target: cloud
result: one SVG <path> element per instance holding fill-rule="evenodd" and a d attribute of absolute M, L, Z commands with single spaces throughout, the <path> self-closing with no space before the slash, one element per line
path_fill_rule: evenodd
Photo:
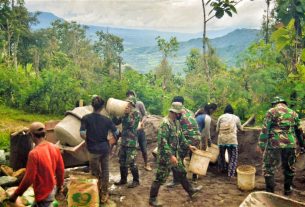
<path fill-rule="evenodd" d="M 190 33 L 202 31 L 202 6 L 200 0 L 25 0 L 26 6 L 30 11 L 45 11 L 50 12 L 69 21 L 76 21 L 82 24 L 119 27 L 139 28 L 152 29 L 167 31 L 190 32 Z M 245 27 L 250 28 L 260 28 L 265 5 L 265 0 L 244 0 L 237 6 L 238 10 L 238 14 L 231 18 L 227 17 L 220 19 L 214 18 L 208 25 L 208 30 L 214 30 Z"/>

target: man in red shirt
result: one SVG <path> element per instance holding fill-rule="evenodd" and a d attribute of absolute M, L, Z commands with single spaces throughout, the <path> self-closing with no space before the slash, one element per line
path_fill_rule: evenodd
<path fill-rule="evenodd" d="M 62 192 L 61 191 L 64 180 L 64 165 L 62 157 L 59 149 L 53 144 L 45 140 L 45 125 L 39 122 L 35 122 L 30 125 L 29 132 L 35 145 L 34 149 L 29 153 L 26 169 L 25 175 L 16 191 L 11 195 L 9 200 L 14 203 L 19 195 L 20 197 L 32 184 L 34 189 L 35 197 L 35 204 L 32 206 L 41 207 L 47 207 L 51 205 L 54 199 L 56 193 Z"/>

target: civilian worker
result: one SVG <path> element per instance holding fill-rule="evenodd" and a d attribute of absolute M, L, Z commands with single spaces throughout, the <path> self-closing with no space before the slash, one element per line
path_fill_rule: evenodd
<path fill-rule="evenodd" d="M 39 122 L 35 122 L 30 125 L 29 130 L 32 139 L 35 144 L 34 149 L 30 151 L 26 167 L 26 171 L 24 176 L 19 186 L 15 192 L 11 195 L 9 199 L 11 202 L 15 202 L 18 196 L 21 196 L 32 184 L 34 189 L 35 197 L 35 202 L 32 206 L 41 207 L 47 207 L 51 205 L 55 197 L 55 194 L 61 192 L 64 179 L 64 165 L 62 157 L 59 149 L 53 144 L 45 140 L 45 127 L 43 123 Z"/>
<path fill-rule="evenodd" d="M 108 142 L 108 131 L 111 131 L 113 136 L 117 138 L 118 131 L 114 123 L 108 118 L 100 113 L 104 105 L 104 101 L 99 96 L 95 96 L 92 100 L 93 113 L 87 114 L 81 119 L 80 136 L 86 140 L 86 144 L 89 154 L 89 162 L 91 170 L 92 175 L 96 176 L 99 181 L 99 194 L 101 199 L 101 203 L 106 203 L 109 197 L 108 191 L 109 175 L 109 160 L 110 144 L 114 144 L 116 140 L 112 137 Z"/>
<path fill-rule="evenodd" d="M 218 167 L 220 172 L 222 172 L 227 173 L 230 178 L 235 176 L 235 174 L 238 162 L 238 148 L 237 129 L 242 130 L 241 122 L 239 117 L 235 115 L 234 116 L 234 111 L 231 105 L 229 103 L 224 110 L 224 114 L 221 115 L 218 119 L 217 124 L 216 131 L 218 134 L 218 143 L 220 154 L 218 160 Z M 229 159 L 229 164 L 226 163 L 225 158 L 225 154 L 226 150 L 228 151 Z"/>

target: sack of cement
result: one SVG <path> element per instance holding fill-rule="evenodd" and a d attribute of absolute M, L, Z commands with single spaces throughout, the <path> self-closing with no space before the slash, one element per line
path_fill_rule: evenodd
<path fill-rule="evenodd" d="M 1 165 L 0 168 L 1 172 L 5 175 L 8 176 L 12 176 L 13 172 L 13 169 L 5 165 Z"/>
<path fill-rule="evenodd" d="M 239 207 L 293 207 L 305 207 L 305 203 L 296 201 L 283 196 L 277 195 L 275 194 L 262 191 L 257 191 L 259 192 L 254 192 L 249 194 Z"/>
<path fill-rule="evenodd" d="M 88 175 L 71 175 L 69 184 L 68 185 L 68 207 L 80 206 L 93 207 L 99 207 L 99 198 L 98 181 L 95 177 Z"/>
<path fill-rule="evenodd" d="M 15 177 L 19 180 L 21 180 L 23 177 L 25 173 L 26 169 L 27 168 L 22 168 L 18 170 L 14 172 L 13 171 L 12 177 Z"/>
<path fill-rule="evenodd" d="M 0 186 L 4 186 L 2 187 L 8 186 L 12 186 L 17 180 L 17 178 L 10 176 L 4 176 L 0 177 Z"/>
<path fill-rule="evenodd" d="M 34 202 L 35 198 L 34 193 L 34 191 L 32 187 L 29 187 L 23 194 L 23 195 L 18 197 L 15 203 L 7 202 L 6 202 L 4 206 L 7 207 L 18 207 L 31 206 Z M 7 195 L 11 195 L 15 192 L 18 187 L 11 187 L 6 190 Z"/>
<path fill-rule="evenodd" d="M 6 198 L 7 200 L 8 196 L 5 190 L 1 187 L 0 188 L 0 203 L 2 203 Z"/>

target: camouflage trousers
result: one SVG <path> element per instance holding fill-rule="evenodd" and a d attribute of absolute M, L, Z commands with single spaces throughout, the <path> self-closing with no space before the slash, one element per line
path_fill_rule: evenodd
<path fill-rule="evenodd" d="M 182 176 L 186 176 L 186 171 L 184 166 L 181 160 L 179 158 L 178 162 L 178 166 L 174 166 L 162 164 L 159 164 L 157 169 L 155 181 L 159 182 L 160 184 L 164 184 L 166 181 L 171 171 L 173 172 L 173 176 L 178 178 L 179 180 L 181 177 Z"/>
<path fill-rule="evenodd" d="M 263 173 L 265 177 L 272 176 L 274 176 L 275 172 L 280 165 L 282 166 L 283 172 L 285 177 L 293 177 L 295 173 L 295 170 L 293 166 L 296 160 L 296 156 L 295 149 L 293 148 L 278 148 L 276 149 L 267 149 L 264 151 L 263 160 Z"/>
<path fill-rule="evenodd" d="M 136 147 L 129 147 L 121 146 L 119 153 L 119 161 L 120 167 L 129 167 L 131 168 L 136 165 L 135 163 L 135 159 L 137 154 L 137 150 Z"/>

